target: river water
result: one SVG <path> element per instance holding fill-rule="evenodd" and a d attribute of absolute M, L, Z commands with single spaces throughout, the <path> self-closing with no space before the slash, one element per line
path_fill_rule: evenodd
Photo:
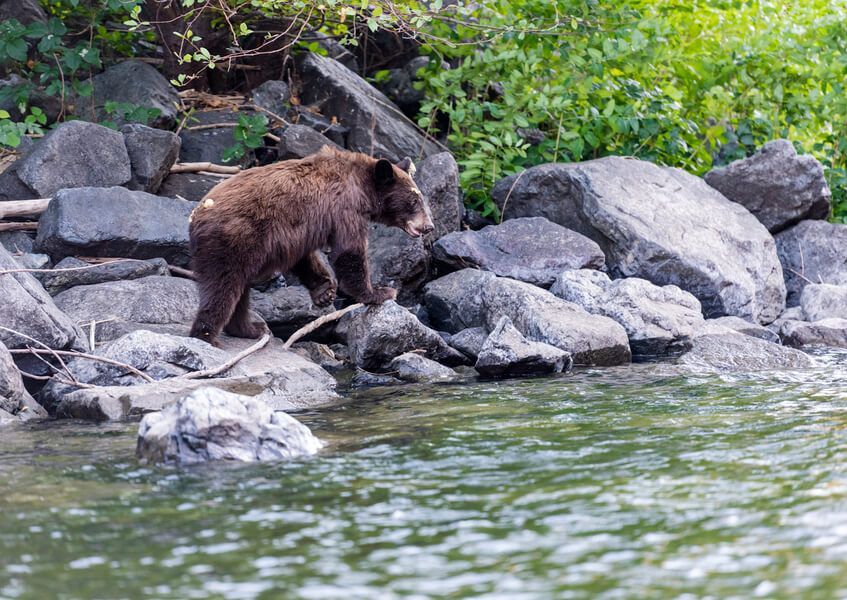
<path fill-rule="evenodd" d="M 847 354 L 827 354 L 818 369 L 802 372 L 698 376 L 679 375 L 657 365 L 582 371 L 562 377 L 452 386 L 409 386 L 358 393 L 336 409 L 299 415 L 328 446 L 318 457 L 289 463 L 254 466 L 210 465 L 192 468 L 140 467 L 133 456 L 137 424 L 98 425 L 64 421 L 0 431 L 0 598 L 304 598 L 308 599 L 441 598 L 847 598 Z"/>

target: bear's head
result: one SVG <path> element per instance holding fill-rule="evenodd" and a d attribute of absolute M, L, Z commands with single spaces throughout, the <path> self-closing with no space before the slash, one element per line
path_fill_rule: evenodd
<path fill-rule="evenodd" d="M 413 237 L 420 237 L 435 230 L 430 209 L 428 203 L 412 178 L 411 174 L 413 167 L 410 159 L 406 158 L 396 165 L 385 159 L 380 159 L 374 164 L 373 177 L 379 209 L 379 213 L 375 219 L 379 223 L 400 228 Z"/>

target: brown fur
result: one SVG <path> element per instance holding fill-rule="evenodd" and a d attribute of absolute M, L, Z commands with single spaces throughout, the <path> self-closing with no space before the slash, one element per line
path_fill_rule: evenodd
<path fill-rule="evenodd" d="M 240 337 L 259 337 L 265 325 L 249 322 L 249 286 L 252 281 L 280 272 L 293 272 L 309 290 L 314 304 L 325 307 L 334 301 L 337 287 L 359 302 L 374 304 L 396 296 L 396 289 L 371 287 L 367 259 L 368 221 L 404 228 L 411 235 L 421 235 L 433 230 L 428 206 L 408 173 L 402 167 L 361 154 L 325 149 L 309 157 L 247 170 L 213 187 L 192 215 L 189 231 L 193 265 L 201 303 L 190 335 L 214 343 L 223 326 L 228 333 Z M 338 277 L 337 281 L 320 251 L 327 247 L 331 249 L 329 257 Z"/>

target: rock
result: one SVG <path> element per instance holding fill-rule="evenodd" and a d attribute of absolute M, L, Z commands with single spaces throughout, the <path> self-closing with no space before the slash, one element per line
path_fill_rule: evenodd
<path fill-rule="evenodd" d="M 172 333 L 187 333 L 194 318 L 199 303 L 195 282 L 174 277 L 150 276 L 132 280 L 111 281 L 92 285 L 80 285 L 57 294 L 54 299 L 56 305 L 76 323 L 85 326 L 96 320 L 96 342 L 112 340 L 136 329 L 149 329 Z"/>
<path fill-rule="evenodd" d="M 137 124 L 126 125 L 121 129 L 131 164 L 132 177 L 127 186 L 133 190 L 139 190 L 151 193 L 156 193 L 179 156 L 181 141 L 178 136 L 170 132 L 152 128 Z"/>
<path fill-rule="evenodd" d="M 306 157 L 319 151 L 323 146 L 328 146 L 339 148 L 339 146 L 324 136 L 313 129 L 304 125 L 300 125 L 294 124 L 287 127 L 279 133 L 280 141 L 278 145 L 279 160 L 297 159 Z"/>
<path fill-rule="evenodd" d="M 796 306 L 788 308 L 781 314 L 779 318 L 767 326 L 767 329 L 779 338 L 782 326 L 785 322 L 794 320 L 801 321 L 805 321 L 805 315 L 801 307 Z"/>
<path fill-rule="evenodd" d="M 286 411 L 312 409 L 338 402 L 335 380 L 319 366 L 284 348 L 281 340 L 274 338 L 263 348 L 247 356 L 227 371 L 213 378 L 185 379 L 172 376 L 186 369 L 194 371 L 196 367 L 219 367 L 219 358 L 229 358 L 255 344 L 256 340 L 220 337 L 223 348 L 219 350 L 208 346 L 205 352 L 193 345 L 197 340 L 171 336 L 159 336 L 150 332 L 137 332 L 112 343 L 121 347 L 120 353 L 110 345 L 99 349 L 98 353 L 110 352 L 122 362 L 140 359 L 149 375 L 167 378 L 140 385 L 114 385 L 82 389 L 61 395 L 55 414 L 62 418 L 77 418 L 98 421 L 134 418 L 151 411 L 162 410 L 193 390 L 209 386 L 231 392 L 251 396 L 273 409 Z M 185 355 L 181 354 L 180 348 L 185 348 Z"/>
<path fill-rule="evenodd" d="M 415 86 L 415 82 L 419 80 L 418 71 L 427 67 L 429 63 L 429 57 L 420 56 L 413 59 L 403 67 L 389 70 L 386 78 L 376 86 L 408 116 L 413 119 L 419 111 L 424 95 L 423 89 Z"/>
<path fill-rule="evenodd" d="M 799 348 L 815 346 L 847 348 L 847 319 L 839 318 L 828 318 L 813 323 L 802 321 L 786 320 L 781 327 L 780 334 L 784 345 Z"/>
<path fill-rule="evenodd" d="M 783 267 L 787 291 L 787 306 L 797 306 L 800 302 L 800 295 L 808 281 L 839 285 L 847 285 L 847 225 L 829 223 L 824 221 L 808 220 L 778 234 L 775 238 L 779 257 Z"/>
<path fill-rule="evenodd" d="M 484 343 L 479 353 L 475 368 L 481 375 L 489 377 L 503 377 L 559 373 L 571 367 L 572 361 L 570 354 L 553 346 L 546 344 L 527 340 L 513 325 L 509 317 L 503 316 L 494 328 Z"/>
<path fill-rule="evenodd" d="M 140 424 L 136 454 L 143 463 L 166 463 L 189 464 L 218 460 L 249 462 L 280 460 L 288 460 L 317 453 L 323 445 L 307 427 L 285 413 L 278 412 L 252 397 L 229 393 L 212 388 L 203 388 L 193 392 L 161 412 L 146 415 Z"/>
<path fill-rule="evenodd" d="M 389 286 L 398 290 L 398 299 L 402 302 L 407 303 L 412 300 L 417 292 L 429 276 L 430 254 L 422 238 L 411 238 L 402 230 L 373 222 L 370 226 L 368 244 L 368 258 L 372 281 L 375 286 Z"/>
<path fill-rule="evenodd" d="M 324 33 L 315 31 L 310 34 L 311 37 L 317 40 L 319 45 L 327 52 L 327 55 L 355 73 L 359 73 L 359 65 L 356 57 L 349 49 L 334 38 Z"/>
<path fill-rule="evenodd" d="M 302 286 L 289 286 L 279 288 L 267 293 L 251 289 L 251 307 L 268 325 L 278 333 L 288 336 L 296 330 L 321 316 L 329 313 L 335 310 L 333 306 L 318 308 L 313 305 L 308 290 Z"/>
<path fill-rule="evenodd" d="M 159 112 L 150 122 L 153 127 L 167 129 L 174 127 L 178 116 L 179 97 L 177 91 L 155 67 L 139 61 L 128 60 L 110 67 L 90 80 L 94 92 L 88 97 L 77 96 L 75 99 L 76 113 L 92 121 L 111 121 L 123 126 L 126 122 L 121 115 L 111 113 L 106 109 L 107 103 L 117 103 L 132 109 L 141 107 Z"/>
<path fill-rule="evenodd" d="M 23 231 L 5 231 L 0 233 L 0 244 L 12 254 L 21 253 L 33 253 L 34 240 L 29 234 Z"/>
<path fill-rule="evenodd" d="M 168 264 L 163 259 L 157 258 L 146 260 L 132 260 L 124 262 L 120 261 L 100 264 L 95 266 L 73 257 L 67 257 L 55 265 L 52 272 L 37 274 L 37 277 L 49 294 L 55 295 L 67 289 L 81 285 L 89 285 L 112 281 L 137 279 L 153 275 L 169 276 Z M 63 269 L 76 269 L 84 266 L 85 270 L 69 270 L 63 271 Z"/>
<path fill-rule="evenodd" d="M 448 342 L 450 346 L 458 350 L 475 362 L 483 346 L 489 335 L 487 330 L 483 327 L 473 327 L 464 329 L 451 336 Z"/>
<path fill-rule="evenodd" d="M 750 336 L 777 344 L 781 343 L 779 335 L 770 329 L 744 320 L 738 317 L 727 316 L 715 319 L 710 319 L 707 323 L 727 328 L 742 334 Z"/>
<path fill-rule="evenodd" d="M 350 129 L 340 124 L 336 121 L 332 121 L 311 110 L 312 107 L 306 107 L 294 106 L 288 113 L 289 120 L 294 124 L 308 127 L 314 130 L 336 144 L 340 147 L 346 147 L 347 143 L 347 139 Z"/>
<path fill-rule="evenodd" d="M 50 257 L 44 254 L 32 253 L 17 253 L 13 255 L 16 261 L 21 268 L 30 269 L 45 269 L 50 267 Z M 37 279 L 37 274 L 35 274 Z"/>
<path fill-rule="evenodd" d="M 456 380 L 458 375 L 455 371 L 421 355 L 415 352 L 406 352 L 394 358 L 388 365 L 388 370 L 403 381 L 417 383 L 430 383 Z"/>
<path fill-rule="evenodd" d="M 807 284 L 803 289 L 800 303 L 806 320 L 812 322 L 833 318 L 842 319 L 847 319 L 847 285 L 815 284 Z"/>
<path fill-rule="evenodd" d="M 73 321 L 57 307 L 38 281 L 30 273 L 13 273 L 0 276 L 0 325 L 24 334 L 55 350 L 86 349 L 85 339 Z M 0 340 L 9 350 L 34 345 L 31 341 L 9 332 L 0 330 Z M 0 270 L 17 269 L 19 266 L 9 252 L 0 247 Z"/>
<path fill-rule="evenodd" d="M 729 199 L 744 206 L 772 232 L 778 232 L 804 219 L 826 219 L 830 211 L 831 193 L 825 180 L 823 168 L 820 162 L 810 155 L 798 155 L 792 143 L 787 140 L 782 139 L 768 142 L 752 156 L 712 170 L 705 175 L 705 181 Z"/>
<path fill-rule="evenodd" d="M 328 371 L 338 371 L 343 369 L 344 365 L 343 361 L 339 360 L 334 351 L 327 345 L 315 342 L 308 341 L 306 342 L 297 342 L 290 348 L 293 352 L 317 364 Z"/>
<path fill-rule="evenodd" d="M 388 375 L 371 373 L 358 368 L 350 383 L 351 387 L 357 388 L 398 385 L 404 382 L 394 377 Z"/>
<path fill-rule="evenodd" d="M 46 22 L 48 17 L 39 4 L 37 0 L 0 0 L 0 22 L 5 22 L 13 19 L 24 25 L 28 25 L 34 22 Z"/>
<path fill-rule="evenodd" d="M 460 230 L 463 212 L 463 203 L 459 180 L 458 166 L 452 155 L 448 152 L 441 152 L 427 158 L 418 165 L 414 179 L 430 207 L 435 228 L 429 238 L 436 240 L 451 232 Z"/>
<path fill-rule="evenodd" d="M 446 344 L 438 333 L 421 324 L 409 311 L 392 301 L 388 301 L 378 306 L 371 306 L 351 317 L 347 330 L 347 341 L 353 363 L 365 370 L 384 371 L 395 357 L 414 350 L 423 351 L 427 357 L 449 365 L 458 365 L 466 362 L 464 356 Z"/>
<path fill-rule="evenodd" d="M 726 199 L 702 180 L 677 169 L 659 167 L 647 162 L 621 157 L 608 157 L 583 163 L 542 165 L 499 181 L 491 194 L 500 207 L 509 195 L 505 217 L 541 216 L 595 240 L 604 252 L 610 273 L 615 278 L 640 277 L 658 285 L 673 284 L 697 296 L 707 317 L 734 315 L 764 324 L 773 321 L 784 309 L 785 287 L 773 239 L 763 225 L 743 207 Z"/>
<path fill-rule="evenodd" d="M 19 200 L 34 199 L 38 196 L 20 180 L 17 171 L 22 161 L 19 159 L 7 167 L 0 175 L 0 202 L 14 200 Z"/>
<path fill-rule="evenodd" d="M 70 188 L 118 186 L 128 183 L 131 177 L 130 160 L 122 134 L 102 126 L 81 121 L 69 121 L 61 124 L 43 139 L 37 145 L 21 163 L 17 170 L 18 178 L 42 197 L 52 197 L 58 190 Z"/>
<path fill-rule="evenodd" d="M 490 225 L 494 225 L 495 223 L 490 217 L 484 217 L 478 212 L 468 208 L 465 208 L 463 212 L 462 221 L 462 226 L 465 228 L 476 231 Z"/>
<path fill-rule="evenodd" d="M 236 140 L 234 136 L 235 127 L 223 127 L 195 130 L 189 128 L 196 126 L 227 124 L 234 124 L 238 122 L 239 113 L 229 109 L 223 110 L 210 110 L 198 111 L 192 114 L 187 126 L 180 131 L 181 144 L 179 158 L 183 162 L 210 162 L 218 164 L 223 163 L 223 155 L 228 149 L 236 144 Z"/>
<path fill-rule="evenodd" d="M 289 87 L 284 81 L 278 80 L 269 80 L 254 88 L 252 92 L 252 100 L 254 104 L 276 115 L 281 116 L 285 115 L 289 107 L 290 96 L 291 96 Z"/>
<path fill-rule="evenodd" d="M 384 157 L 396 162 L 405 157 L 429 156 L 439 151 L 438 146 L 424 137 L 407 117 L 390 100 L 360 77 L 333 59 L 309 53 L 302 57 L 298 66 L 303 85 L 300 100 L 305 104 L 319 105 L 323 114 L 329 117 L 336 117 L 341 124 L 350 128 L 347 143 L 348 149 Z"/>
<path fill-rule="evenodd" d="M 633 355 L 640 358 L 679 354 L 690 348 L 690 339 L 704 322 L 699 301 L 692 295 L 673 285 L 659 287 L 643 279 L 631 278 L 612 281 L 602 272 L 589 270 L 575 270 L 561 273 L 551 288 L 551 292 L 563 299 L 578 305 L 590 313 L 606 316 L 616 321 L 626 330 Z"/>
<path fill-rule="evenodd" d="M 678 363 L 691 369 L 698 373 L 708 372 L 723 373 L 812 368 L 816 364 L 814 359 L 802 352 L 734 331 L 712 323 L 706 323 L 697 333 L 692 341 L 692 349 L 678 359 Z"/>
<path fill-rule="evenodd" d="M 581 268 L 602 269 L 606 259 L 597 244 L 584 236 L 564 228 L 540 217 L 514 219 L 476 231 L 455 231 L 437 240 L 433 246 L 433 258 L 452 270 L 470 267 L 492 272 L 498 275 L 548 288 L 562 271 Z"/>
<path fill-rule="evenodd" d="M 433 326 L 451 333 L 471 327 L 495 328 L 502 316 L 508 316 L 518 331 L 531 341 L 547 343 L 572 354 L 574 363 L 580 365 L 615 365 L 629 363 L 631 355 L 626 332 L 618 323 L 604 316 L 590 314 L 575 304 L 562 300 L 544 289 L 522 282 L 471 269 L 465 269 L 440 278 L 426 285 L 424 289 L 424 298 Z"/>
<path fill-rule="evenodd" d="M 47 412 L 35 401 L 25 388 L 19 371 L 14 362 L 11 354 L 4 344 L 0 341 L 0 414 L 5 414 L 8 421 L 24 421 L 47 416 Z M 0 418 L 0 424 L 4 419 Z"/>
<path fill-rule="evenodd" d="M 195 205 L 187 201 L 156 196 L 140 191 L 130 191 L 123 188 L 81 188 L 60 190 L 54 197 L 40 219 L 36 245 L 37 249 L 49 253 L 55 261 L 71 255 L 136 258 L 141 259 L 160 257 L 175 265 L 187 265 L 189 261 L 188 236 L 188 218 Z"/>
<path fill-rule="evenodd" d="M 221 179 L 210 175 L 205 175 L 194 173 L 175 173 L 166 177 L 157 193 L 161 196 L 188 200 L 194 202 L 198 202 L 216 185 L 221 182 Z"/>

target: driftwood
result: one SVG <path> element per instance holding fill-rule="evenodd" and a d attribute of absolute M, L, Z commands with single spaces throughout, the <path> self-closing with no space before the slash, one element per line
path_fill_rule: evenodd
<path fill-rule="evenodd" d="M 81 352 L 75 351 L 54 350 L 50 349 L 46 350 L 30 348 L 24 349 L 10 349 L 9 352 L 13 354 L 24 354 L 28 353 L 37 354 L 49 354 L 90 360 L 103 363 L 122 368 L 140 377 L 150 384 L 156 381 L 145 373 L 128 364 L 103 357 Z"/>
<path fill-rule="evenodd" d="M 47 208 L 52 198 L 40 198 L 42 199 L 22 200 L 8 201 L 0 202 L 0 219 L 14 217 L 18 217 L 37 216 L 43 213 Z"/>
<path fill-rule="evenodd" d="M 242 170 L 237 166 L 231 166 L 219 165 L 209 162 L 197 162 L 193 163 L 177 163 L 171 168 L 170 173 L 195 173 L 204 171 L 206 172 L 231 175 L 239 173 Z"/>
<path fill-rule="evenodd" d="M 147 262 L 141 259 L 123 258 L 119 258 L 117 259 L 112 259 L 84 266 L 76 267 L 71 267 L 56 269 L 21 268 L 15 269 L 0 270 L 0 275 L 18 273 L 54 273 L 78 271 L 96 268 L 109 264 L 128 262 Z"/>
<path fill-rule="evenodd" d="M 340 310 L 327 314 L 316 319 L 293 333 L 284 344 L 283 348 L 288 349 L 297 341 L 325 324 L 336 320 L 348 313 L 364 306 L 362 303 L 357 303 Z"/>
<path fill-rule="evenodd" d="M 212 377 L 221 373 L 227 370 L 248 356 L 263 348 L 271 340 L 271 333 L 266 333 L 259 341 L 241 352 L 217 367 L 201 371 L 196 371 L 181 375 L 179 378 L 184 379 L 194 379 Z"/>
<path fill-rule="evenodd" d="M 38 226 L 37 222 L 13 222 L 9 223 L 0 223 L 0 231 L 8 231 L 31 230 L 37 230 Z"/>

